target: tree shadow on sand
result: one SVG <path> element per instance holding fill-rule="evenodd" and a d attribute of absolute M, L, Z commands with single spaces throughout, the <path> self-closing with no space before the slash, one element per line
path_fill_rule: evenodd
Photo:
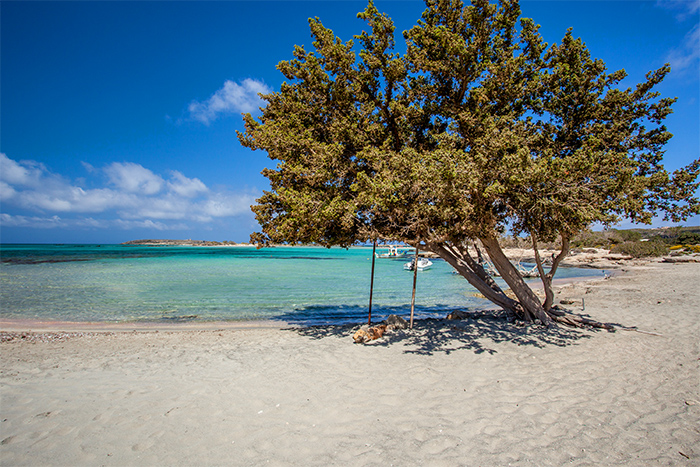
<path fill-rule="evenodd" d="M 520 346 L 529 346 L 537 348 L 544 348 L 550 346 L 564 347 L 592 337 L 593 333 L 602 332 L 601 329 L 587 328 L 583 329 L 560 326 L 549 328 L 537 325 L 524 326 L 509 322 L 502 311 L 490 310 L 469 313 L 469 318 L 463 320 L 429 319 L 415 320 L 413 329 L 387 331 L 380 339 L 369 342 L 363 345 L 387 347 L 400 344 L 405 348 L 404 353 L 427 355 L 438 353 L 449 354 L 456 351 L 470 350 L 477 354 L 485 353 L 496 354 L 495 344 L 507 342 Z M 334 338 L 348 338 L 352 343 L 352 335 L 361 326 L 357 324 L 344 324 L 342 325 L 327 325 L 289 328 L 289 330 L 313 339 Z"/>

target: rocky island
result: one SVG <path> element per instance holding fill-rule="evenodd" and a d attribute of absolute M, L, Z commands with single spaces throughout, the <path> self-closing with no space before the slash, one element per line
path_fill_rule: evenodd
<path fill-rule="evenodd" d="M 143 239 L 139 240 L 133 240 L 122 243 L 122 245 L 132 245 L 155 246 L 223 246 L 244 245 L 246 244 L 241 244 L 231 241 L 224 241 L 220 242 L 216 241 L 190 240 L 192 239 L 183 240 L 163 239 Z"/>

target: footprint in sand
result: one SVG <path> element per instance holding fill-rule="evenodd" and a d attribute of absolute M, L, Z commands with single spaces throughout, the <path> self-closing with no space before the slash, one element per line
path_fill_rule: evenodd
<path fill-rule="evenodd" d="M 142 443 L 138 443 L 132 446 L 132 451 L 138 452 L 147 450 L 148 449 L 152 447 L 154 443 L 150 441 L 149 441 Z"/>

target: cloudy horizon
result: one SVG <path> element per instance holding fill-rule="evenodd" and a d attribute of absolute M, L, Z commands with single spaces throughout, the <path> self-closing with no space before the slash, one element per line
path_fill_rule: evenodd
<path fill-rule="evenodd" d="M 184 231 L 214 222 L 219 219 L 241 217 L 253 218 L 250 206 L 260 194 L 254 189 L 238 191 L 207 187 L 199 178 L 190 178 L 175 169 L 163 175 L 134 162 L 113 162 L 99 169 L 85 163 L 85 177 L 79 180 L 72 180 L 33 160 L 17 161 L 0 152 L 0 201 L 4 207 L 1 219 L 3 227 L 19 227 L 45 229 L 67 228 L 100 229 L 153 229 L 161 231 Z M 12 213 L 15 208 L 28 212 L 22 214 Z"/>

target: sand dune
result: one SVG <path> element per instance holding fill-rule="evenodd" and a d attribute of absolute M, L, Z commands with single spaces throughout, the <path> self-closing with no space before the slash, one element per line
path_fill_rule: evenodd
<path fill-rule="evenodd" d="M 570 308 L 599 320 L 639 329 L 613 332 L 561 328 L 551 331 L 512 325 L 497 317 L 474 320 L 418 322 L 415 330 L 395 332 L 367 345 L 352 344 L 352 327 L 289 328 L 257 327 L 181 331 L 170 328 L 132 332 L 88 332 L 83 328 L 72 334 L 42 336 L 9 334 L 0 346 L 0 464 L 5 465 L 473 465 L 493 466 L 514 465 L 700 465 L 700 373 L 699 369 L 700 265 L 652 263 L 631 268 L 612 279 L 561 286 L 557 298 L 573 300 Z"/>

